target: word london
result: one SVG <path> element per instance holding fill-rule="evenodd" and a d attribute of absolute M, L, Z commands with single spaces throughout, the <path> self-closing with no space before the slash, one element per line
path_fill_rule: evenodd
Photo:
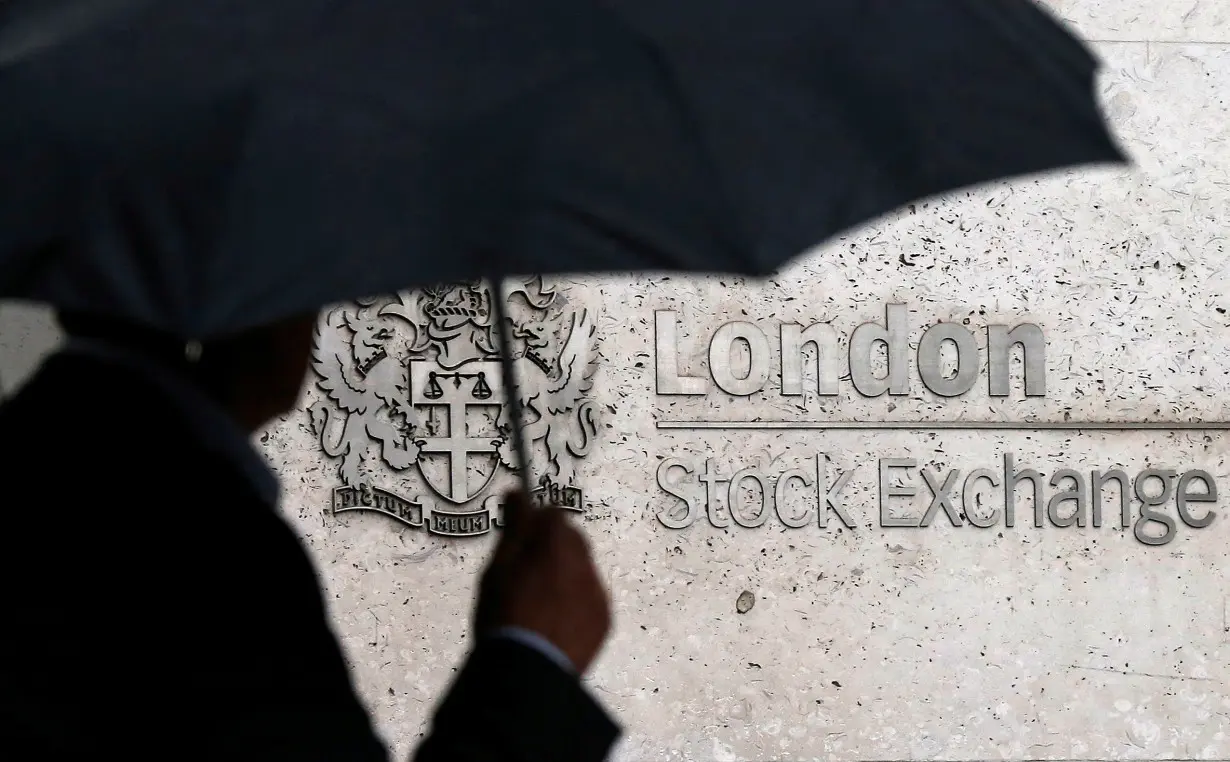
<path fill-rule="evenodd" d="M 1209 471 L 1148 468 L 1132 476 L 1121 469 L 1079 471 L 1063 466 L 1048 476 L 1032 468 L 1017 468 L 1014 454 L 1006 453 L 1001 467 L 935 473 L 911 458 L 880 458 L 873 487 L 862 494 L 877 491 L 880 527 L 929 527 L 941 514 L 954 526 L 1014 528 L 1019 511 L 1031 511 L 1034 527 L 1102 527 L 1107 500 L 1122 530 L 1131 527 L 1136 540 L 1152 546 L 1170 543 L 1181 524 L 1198 529 L 1212 525 L 1216 514 L 1208 504 L 1203 512 L 1191 506 L 1218 502 L 1218 488 Z M 714 527 L 760 528 L 773 515 L 784 528 L 826 527 L 832 513 L 848 528 L 856 527 L 843 500 L 855 468 L 829 480 L 826 455 L 817 455 L 807 467 L 784 468 L 771 463 L 732 468 L 723 476 L 710 459 L 664 458 L 657 469 L 657 485 L 670 499 L 656 517 L 667 528 L 685 529 L 704 516 Z M 822 396 L 839 395 L 839 381 L 846 377 L 861 397 L 910 394 L 911 339 L 906 305 L 888 304 L 884 323 L 868 322 L 858 326 L 847 340 L 846 362 L 842 363 L 841 340 L 830 324 L 781 323 L 778 327 L 781 396 L 803 395 L 808 350 L 814 351 L 815 385 L 808 390 Z M 687 375 L 680 367 L 679 315 L 667 309 L 655 312 L 655 376 L 659 396 L 708 395 L 715 390 L 743 398 L 761 393 L 769 386 L 773 356 L 769 332 L 748 321 L 729 322 L 712 332 L 707 347 L 707 375 Z M 984 366 L 975 334 L 961 324 L 943 321 L 925 329 L 916 346 L 917 373 L 925 388 L 938 397 L 952 398 L 972 391 Z M 1013 326 L 989 325 L 986 329 L 987 394 L 993 398 L 1011 395 L 1014 349 L 1020 346 L 1022 386 L 1025 397 L 1046 397 L 1046 340 L 1040 327 L 1029 322 Z M 955 350 L 954 363 L 942 361 L 945 347 Z M 887 363 L 876 363 L 876 354 L 882 349 Z M 742 346 L 742 362 L 735 363 L 736 348 Z M 1047 498 L 1047 487 L 1057 490 Z"/>
<path fill-rule="evenodd" d="M 910 344 L 906 305 L 892 304 L 886 306 L 886 326 L 871 322 L 858 326 L 850 336 L 848 347 L 849 377 L 857 393 L 867 397 L 909 395 Z M 722 391 L 733 396 L 749 396 L 765 390 L 770 377 L 771 353 L 769 336 L 753 322 L 735 321 L 721 326 L 712 334 L 708 348 L 708 370 L 714 384 Z M 919 376 L 927 389 L 940 397 L 956 397 L 971 391 L 977 382 L 981 363 L 976 335 L 959 323 L 945 322 L 930 326 L 921 337 L 917 350 Z M 816 351 L 817 382 L 815 392 L 823 397 L 839 395 L 839 380 L 844 374 L 839 365 L 839 337 L 830 324 L 818 323 L 805 327 L 796 323 L 782 323 L 779 328 L 781 353 L 781 394 L 789 397 L 803 394 L 805 350 L 812 348 Z M 1022 347 L 1025 396 L 1045 397 L 1045 337 L 1039 325 L 1024 323 L 1014 326 L 988 325 L 988 376 L 990 397 L 1009 397 L 1011 357 L 1014 346 Z M 678 357 L 678 314 L 661 309 L 655 313 L 655 355 L 657 394 L 662 395 L 705 395 L 712 389 L 704 377 L 681 375 Z M 746 373 L 736 372 L 732 356 L 735 345 L 746 346 Z M 887 373 L 882 377 L 875 373 L 875 355 L 881 345 L 887 352 Z M 946 344 L 955 350 L 955 372 L 946 372 L 942 354 Z"/>

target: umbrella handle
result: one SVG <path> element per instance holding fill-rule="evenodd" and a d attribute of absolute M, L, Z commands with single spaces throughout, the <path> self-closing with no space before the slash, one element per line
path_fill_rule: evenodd
<path fill-rule="evenodd" d="M 505 397 L 511 423 L 513 444 L 517 463 L 519 468 L 521 485 L 528 498 L 532 490 L 531 462 L 528 456 L 528 446 L 523 433 L 523 411 L 517 389 L 517 382 L 512 356 L 512 334 L 506 314 L 502 279 L 495 277 L 490 278 L 492 290 L 492 314 L 497 324 L 500 347 L 500 359 Z"/>

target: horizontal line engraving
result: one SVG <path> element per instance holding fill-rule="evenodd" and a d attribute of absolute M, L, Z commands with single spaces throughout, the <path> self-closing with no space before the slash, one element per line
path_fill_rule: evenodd
<path fill-rule="evenodd" d="M 1165 40 L 1127 39 L 1092 39 L 1086 38 L 1087 43 L 1095 44 L 1153 45 L 1176 46 L 1184 45 L 1222 47 L 1220 46 L 1230 46 L 1230 41 L 1220 40 L 1177 39 Z"/>
<path fill-rule="evenodd" d="M 1230 421 L 1161 422 L 1147 421 L 876 421 L 705 420 L 663 420 L 656 423 L 658 429 L 669 430 L 885 430 L 1054 431 L 1131 431 L 1138 430 L 1161 431 L 1230 431 Z"/>

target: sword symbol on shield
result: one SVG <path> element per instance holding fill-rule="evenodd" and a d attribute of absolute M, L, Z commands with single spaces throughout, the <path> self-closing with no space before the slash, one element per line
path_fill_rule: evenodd
<path fill-rule="evenodd" d="M 498 409 L 502 403 L 502 391 L 497 363 L 490 361 L 473 361 L 455 369 L 443 369 L 433 362 L 411 361 L 410 368 L 413 406 L 445 408 L 445 431 L 436 435 L 417 438 L 416 443 L 420 448 L 420 470 L 427 484 L 440 496 L 455 504 L 465 504 L 483 492 L 496 474 L 495 464 L 476 487 L 471 485 L 470 459 L 475 456 L 496 458 L 498 454 L 498 432 L 483 434 L 471 431 L 467 413 L 472 409 L 482 407 Z M 421 466 L 422 458 L 433 456 L 443 456 L 446 462 L 447 480 L 442 480 Z"/>

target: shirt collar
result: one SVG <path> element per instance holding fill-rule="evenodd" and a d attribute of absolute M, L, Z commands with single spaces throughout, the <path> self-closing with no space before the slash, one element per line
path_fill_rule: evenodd
<path fill-rule="evenodd" d="M 181 410 L 204 446 L 230 459 L 241 471 L 262 499 L 270 505 L 276 505 L 279 498 L 279 485 L 276 476 L 266 461 L 255 449 L 248 433 L 216 402 L 190 382 L 158 363 L 133 350 L 95 339 L 70 338 L 63 349 L 67 353 L 91 356 L 129 367 L 142 373 L 162 389 Z"/>

